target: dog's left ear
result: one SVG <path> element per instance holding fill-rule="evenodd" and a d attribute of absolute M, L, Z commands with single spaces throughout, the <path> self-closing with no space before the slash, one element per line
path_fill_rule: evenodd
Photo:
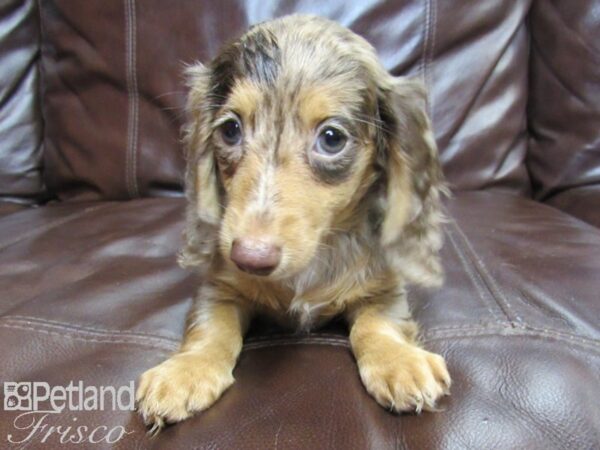
<path fill-rule="evenodd" d="M 185 73 L 188 90 L 186 109 L 186 124 L 183 128 L 183 142 L 186 160 L 185 181 L 185 188 L 187 200 L 186 227 L 184 234 L 184 245 L 178 257 L 179 264 L 185 267 L 199 265 L 211 257 L 214 251 L 214 243 L 221 213 L 220 197 L 216 166 L 213 152 L 209 144 L 211 115 L 207 97 L 210 88 L 211 70 L 200 63 L 196 63 L 186 69 Z"/>
<path fill-rule="evenodd" d="M 426 109 L 427 102 L 425 89 L 421 82 L 388 76 L 380 89 L 378 97 L 378 112 L 381 123 L 377 140 L 378 144 L 379 165 L 382 169 L 385 191 L 383 205 L 383 219 L 380 230 L 381 244 L 388 260 L 407 281 L 424 285 L 440 284 L 443 276 L 438 255 L 442 240 L 440 226 L 444 219 L 441 209 L 440 194 L 446 192 L 439 162 L 437 148 Z"/>

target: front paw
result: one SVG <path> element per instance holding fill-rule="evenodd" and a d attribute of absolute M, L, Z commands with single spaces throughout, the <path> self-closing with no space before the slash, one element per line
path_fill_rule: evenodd
<path fill-rule="evenodd" d="M 141 376 L 136 394 L 138 409 L 147 425 L 152 425 L 151 433 L 157 431 L 167 423 L 173 423 L 181 421 L 189 417 L 195 412 L 203 410 L 211 406 L 234 381 L 232 373 L 233 367 L 222 362 L 210 362 L 201 356 L 180 354 L 174 356 L 157 366 L 147 371 Z"/>
<path fill-rule="evenodd" d="M 376 400 L 382 406 L 397 412 L 429 410 L 436 410 L 436 402 L 444 395 L 448 395 L 451 382 L 444 359 L 439 355 L 431 353 L 411 344 L 387 343 L 364 353 L 358 363 L 361 378 L 367 390 Z"/>

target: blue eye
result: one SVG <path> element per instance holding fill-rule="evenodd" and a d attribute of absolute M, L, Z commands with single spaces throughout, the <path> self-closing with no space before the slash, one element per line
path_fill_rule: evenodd
<path fill-rule="evenodd" d="M 242 128 L 240 122 L 237 120 L 232 118 L 224 122 L 220 127 L 220 131 L 223 141 L 228 145 L 232 146 L 237 145 L 241 142 L 242 134 Z"/>
<path fill-rule="evenodd" d="M 348 138 L 344 132 L 332 126 L 326 126 L 320 133 L 317 140 L 317 148 L 320 153 L 330 155 L 334 155 L 341 152 L 345 148 Z"/>

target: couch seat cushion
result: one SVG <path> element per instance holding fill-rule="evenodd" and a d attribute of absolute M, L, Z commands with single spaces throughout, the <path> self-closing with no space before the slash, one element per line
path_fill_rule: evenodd
<path fill-rule="evenodd" d="M 413 289 L 410 296 L 414 312 L 421 324 L 423 345 L 446 356 L 454 383 L 451 396 L 443 401 L 444 412 L 396 416 L 380 408 L 362 388 L 343 326 L 335 324 L 307 335 L 295 335 L 258 325 L 251 330 L 235 372 L 236 383 L 214 407 L 181 424 L 167 428 L 151 441 L 136 413 L 127 411 L 66 411 L 46 417 L 47 426 L 123 427 L 129 433 L 114 444 L 100 443 L 106 447 L 127 448 L 359 448 L 595 448 L 600 441 L 600 289 L 600 230 L 552 208 L 516 196 L 491 192 L 458 193 L 447 205 L 452 221 L 447 225 L 443 259 L 447 274 L 446 286 L 435 292 Z M 178 268 L 174 259 L 181 242 L 184 199 L 162 198 L 124 202 L 66 203 L 18 211 L 0 218 L 0 352 L 3 381 L 42 381 L 66 387 L 71 379 L 95 386 L 124 386 L 145 370 L 165 359 L 177 346 L 198 280 L 194 274 Z M 28 431 L 14 428 L 18 411 L 1 411 L 0 439 L 22 440 Z M 42 432 L 32 437 L 28 448 L 41 448 Z M 46 445 L 59 446 L 59 435 L 48 436 Z"/>

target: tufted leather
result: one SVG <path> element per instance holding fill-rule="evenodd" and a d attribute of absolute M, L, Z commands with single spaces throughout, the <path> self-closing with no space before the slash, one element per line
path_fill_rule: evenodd
<path fill-rule="evenodd" d="M 430 89 L 430 107 L 447 177 L 456 189 L 500 188 L 517 193 L 529 192 L 529 180 L 524 162 L 526 146 L 527 65 L 518 62 L 527 60 L 528 40 L 525 18 L 530 2 L 519 0 L 510 9 L 492 1 L 478 8 L 459 2 L 425 2 L 413 0 L 394 3 L 356 2 L 346 6 L 344 2 L 242 2 L 227 0 L 216 5 L 201 1 L 166 2 L 158 0 L 115 2 L 100 0 L 52 0 L 41 3 L 42 25 L 42 61 L 45 77 L 44 114 L 46 121 L 45 179 L 59 197 L 126 199 L 150 195 L 170 195 L 180 190 L 183 161 L 178 141 L 184 95 L 181 73 L 184 63 L 210 60 L 225 41 L 243 32 L 249 25 L 269 18 L 294 12 L 315 13 L 334 19 L 363 35 L 375 46 L 385 66 L 394 74 L 421 78 Z"/>
<path fill-rule="evenodd" d="M 444 412 L 396 416 L 380 408 L 362 388 L 343 326 L 335 325 L 306 336 L 295 336 L 255 326 L 247 340 L 235 374 L 237 382 L 211 410 L 169 429 L 150 442 L 142 425 L 136 414 L 125 412 L 63 412 L 59 419 L 68 423 L 74 416 L 88 424 L 121 425 L 134 432 L 116 447 L 176 448 L 263 448 L 278 445 L 284 448 L 554 448 L 594 448 L 599 439 L 598 376 L 600 365 L 600 312 L 595 275 L 600 271 L 600 231 L 549 207 L 512 195 L 484 192 L 458 194 L 447 206 L 453 220 L 447 228 L 443 259 L 448 279 L 439 292 L 414 291 L 410 303 L 422 327 L 425 347 L 445 354 L 454 380 L 453 395 L 443 402 Z M 124 385 L 176 349 L 197 279 L 174 264 L 174 255 L 180 243 L 182 199 L 142 199 L 128 202 L 68 203 L 14 213 L 1 220 L 0 287 L 3 297 L 0 336 L 4 380 L 43 379 L 57 386 L 79 379 L 98 385 Z M 0 434 L 11 433 L 13 413 L 4 413 Z"/>
<path fill-rule="evenodd" d="M 567 4 L 559 2 L 538 3 L 532 8 L 530 18 L 532 30 L 531 53 L 530 151 L 528 161 L 535 189 L 536 198 L 546 199 L 567 190 L 576 190 L 582 186 L 597 184 L 600 180 L 600 159 L 598 125 L 600 118 L 600 93 L 594 81 L 600 79 L 600 44 L 595 33 L 600 25 L 600 3 L 577 0 Z"/>
<path fill-rule="evenodd" d="M 546 201 L 574 215 L 598 226 L 600 222 L 599 208 L 591 208 L 587 205 L 600 205 L 600 192 L 597 187 L 600 182 L 600 158 L 598 126 L 600 119 L 600 92 L 596 80 L 600 79 L 600 46 L 596 35 L 600 22 L 600 3 L 577 0 L 566 4 L 555 2 L 535 4 L 530 14 L 532 31 L 531 51 L 530 151 L 527 162 L 531 172 L 536 198 Z"/>
<path fill-rule="evenodd" d="M 600 449 L 600 210 L 597 52 L 599 4 L 596 0 L 495 2 L 426 1 L 364 2 L 178 1 L 12 0 L 0 8 L 1 23 L 19 23 L 0 35 L 0 116 L 0 195 L 22 204 L 0 203 L 0 381 L 42 381 L 63 386 L 76 379 L 95 386 L 125 385 L 175 351 L 183 331 L 185 315 L 200 279 L 175 265 L 175 254 L 180 246 L 184 203 L 180 190 L 183 161 L 178 141 L 184 92 L 180 74 L 183 63 L 212 58 L 220 44 L 255 22 L 293 12 L 316 12 L 337 20 L 370 39 L 393 74 L 420 77 L 431 91 L 430 107 L 445 172 L 454 187 L 442 256 L 447 278 L 442 290 L 412 290 L 409 297 L 426 348 L 444 354 L 454 381 L 451 396 L 442 402 L 443 412 L 396 416 L 380 408 L 362 388 L 343 324 L 336 322 L 307 335 L 288 334 L 263 321 L 252 325 L 234 375 L 237 381 L 212 408 L 149 439 L 137 413 L 126 411 L 67 411 L 48 417 L 48 425 L 122 426 L 130 433 L 114 444 L 98 443 L 94 448 L 375 448 Z M 17 412 L 0 411 L 0 440 L 24 436 L 13 425 Z M 42 443 L 37 435 L 25 448 L 62 448 L 55 434 Z M 44 204 L 44 182 L 55 201 Z M 38 105 L 38 81 L 43 105 Z"/>

